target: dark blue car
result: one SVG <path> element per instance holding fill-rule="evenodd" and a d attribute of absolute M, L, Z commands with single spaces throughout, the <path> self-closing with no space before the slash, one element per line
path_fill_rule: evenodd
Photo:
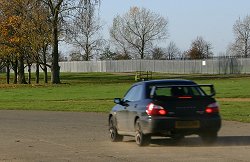
<path fill-rule="evenodd" d="M 152 136 L 159 136 L 170 137 L 177 141 L 188 135 L 196 134 L 199 135 L 204 142 L 209 143 L 216 141 L 218 132 L 221 126 L 221 117 L 220 117 L 218 104 L 214 98 L 215 92 L 213 85 L 210 84 L 206 85 L 199 85 L 192 81 L 186 80 L 154 80 L 152 81 L 145 81 L 134 84 L 127 92 L 123 98 L 115 98 L 114 101 L 116 104 L 112 109 L 109 115 L 109 125 L 110 139 L 114 142 L 123 140 L 123 136 L 134 136 L 136 143 L 140 146 L 144 146 L 149 145 Z"/>

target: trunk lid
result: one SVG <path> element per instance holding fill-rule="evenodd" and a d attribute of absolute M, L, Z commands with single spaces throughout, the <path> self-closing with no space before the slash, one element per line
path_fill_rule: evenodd
<path fill-rule="evenodd" d="M 212 98 L 203 96 L 205 97 L 170 97 L 163 99 L 159 99 L 155 101 L 155 104 L 157 104 L 161 106 L 169 112 L 168 115 L 168 116 L 177 117 L 191 117 L 191 118 L 200 116 L 200 115 L 204 114 L 206 107 L 210 104 L 215 102 L 216 101 Z"/>

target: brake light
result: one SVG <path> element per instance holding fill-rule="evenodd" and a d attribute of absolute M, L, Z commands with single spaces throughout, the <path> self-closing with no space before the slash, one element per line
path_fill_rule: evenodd
<path fill-rule="evenodd" d="M 158 105 L 156 105 L 152 103 L 151 103 L 147 105 L 146 113 L 151 116 L 154 115 L 166 115 L 168 113 L 167 110 L 166 110 L 162 107 Z"/>
<path fill-rule="evenodd" d="M 216 102 L 211 104 L 210 104 L 206 107 L 205 112 L 208 114 L 219 113 L 219 107 L 217 103 Z"/>

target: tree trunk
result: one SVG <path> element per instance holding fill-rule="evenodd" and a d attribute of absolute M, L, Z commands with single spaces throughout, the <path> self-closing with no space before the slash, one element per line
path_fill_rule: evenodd
<path fill-rule="evenodd" d="M 52 57 L 51 74 L 51 83 L 54 84 L 58 84 L 62 83 L 60 81 L 60 71 L 59 62 L 58 64 L 59 60 L 58 45 L 59 40 L 58 42 L 58 28 L 57 24 L 58 20 L 58 17 L 55 17 L 55 19 L 53 23 L 53 48 Z"/>
<path fill-rule="evenodd" d="M 47 69 L 47 65 L 46 67 L 47 61 L 46 55 L 47 49 L 47 45 L 43 47 L 43 62 L 44 64 L 42 69 L 44 72 L 44 83 L 48 83 L 48 75 L 47 72 L 48 74 Z"/>
<path fill-rule="evenodd" d="M 14 78 L 14 79 L 13 83 L 16 84 L 17 84 L 18 73 L 17 75 L 18 71 L 18 63 L 17 58 L 16 58 L 13 64 Z"/>
<path fill-rule="evenodd" d="M 144 59 L 145 55 L 144 57 L 145 47 L 145 42 L 144 38 L 142 39 L 141 50 L 140 48 L 141 52 L 140 50 L 141 54 L 141 59 Z"/>
<path fill-rule="evenodd" d="M 85 61 L 89 61 L 90 59 L 90 51 L 89 46 L 90 48 L 89 41 L 89 35 L 86 35 L 86 42 L 85 49 L 86 47 L 85 52 Z"/>
<path fill-rule="evenodd" d="M 24 60 L 23 56 L 20 56 L 18 63 L 18 83 L 21 84 L 27 84 L 25 77 L 24 68 Z"/>
<path fill-rule="evenodd" d="M 39 78 L 40 80 L 39 73 L 39 63 L 36 63 L 36 84 L 39 84 Z"/>
<path fill-rule="evenodd" d="M 6 70 L 6 81 L 8 85 L 10 82 L 10 66 L 9 61 L 7 61 Z"/>
<path fill-rule="evenodd" d="M 47 66 L 45 64 L 44 69 L 44 83 L 48 83 L 48 77 Z"/>
<path fill-rule="evenodd" d="M 28 64 L 28 84 L 31 84 L 31 64 Z"/>
<path fill-rule="evenodd" d="M 248 55 L 248 40 L 246 38 L 245 43 L 244 56 L 246 59 Z"/>
<path fill-rule="evenodd" d="M 60 80 L 60 67 L 57 65 L 56 65 L 53 63 L 51 67 L 51 83 L 54 84 L 60 84 L 61 83 Z"/>

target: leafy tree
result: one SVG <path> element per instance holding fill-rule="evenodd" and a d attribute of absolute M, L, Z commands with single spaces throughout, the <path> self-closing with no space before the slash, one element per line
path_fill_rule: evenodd
<path fill-rule="evenodd" d="M 165 18 L 149 10 L 144 8 L 132 7 L 127 13 L 122 16 L 116 16 L 113 20 L 113 25 L 110 30 L 111 39 L 116 43 L 116 47 L 128 50 L 131 49 L 130 53 L 135 53 L 139 54 L 135 56 L 135 58 L 139 56 L 143 60 L 146 54 L 150 53 L 153 45 L 154 41 L 165 39 L 167 38 L 167 26 L 168 22 Z"/>
<path fill-rule="evenodd" d="M 191 45 L 191 49 L 189 50 L 188 54 L 187 54 L 190 59 L 206 59 L 212 57 L 213 55 L 212 50 L 211 52 L 212 47 L 210 43 L 206 41 L 201 37 L 197 37 L 192 43 Z"/>
<path fill-rule="evenodd" d="M 32 12 L 30 12 L 30 8 L 32 8 L 32 3 L 27 0 L 19 1 L 21 0 L 6 1 L 2 0 L 0 3 L 1 3 L 1 11 L 2 15 L 4 18 L 1 24 L 1 43 L 2 47 L 4 50 L 6 55 L 11 55 L 15 54 L 15 57 L 18 63 L 17 65 L 18 69 L 18 83 L 23 84 L 23 83 L 27 83 L 25 78 L 24 69 L 24 65 L 25 57 L 27 57 L 28 53 L 31 53 L 30 34 L 31 33 L 32 33 L 33 28 L 33 24 L 31 23 L 30 18 L 32 14 Z"/>
<path fill-rule="evenodd" d="M 39 70 L 40 59 L 39 54 L 43 48 L 45 41 L 47 45 L 50 41 L 50 33 L 47 20 L 48 16 L 46 9 L 42 4 L 37 1 L 22 0 L 16 0 L 10 1 L 2 0 L 0 1 L 1 5 L 0 10 L 2 14 L 1 16 L 2 20 L 0 26 L 1 32 L 1 36 L 0 40 L 2 48 L 6 57 L 7 66 L 12 65 L 15 75 L 14 79 L 14 83 L 17 83 L 17 77 L 19 83 L 26 83 L 24 72 L 24 66 L 25 62 L 28 66 L 29 72 L 29 84 L 30 82 L 30 68 L 33 63 L 36 62 Z M 38 71 L 36 80 L 39 81 L 39 71 Z M 18 78 L 16 74 L 16 73 L 18 73 Z"/>
<path fill-rule="evenodd" d="M 81 53 L 76 51 L 74 51 L 70 53 L 69 56 L 69 60 L 72 61 L 82 61 L 83 60 L 82 57 Z"/>
<path fill-rule="evenodd" d="M 114 59 L 115 60 L 130 60 L 131 58 L 131 56 L 126 54 L 122 54 L 116 53 L 116 55 Z"/>
<path fill-rule="evenodd" d="M 189 58 L 192 59 L 202 59 L 202 55 L 201 51 L 198 51 L 200 50 L 196 47 L 192 47 L 188 54 Z"/>
<path fill-rule="evenodd" d="M 34 11 L 33 22 L 35 23 L 35 27 L 34 39 L 33 49 L 35 54 L 33 55 L 33 59 L 36 64 L 36 83 L 39 83 L 39 67 L 40 69 L 40 66 L 44 73 L 44 82 L 48 84 L 48 80 L 47 67 L 51 67 L 51 66 L 47 64 L 48 50 L 52 42 L 52 36 L 51 23 L 52 22 L 48 21 L 49 13 L 47 8 L 43 6 L 43 3 L 39 3 L 37 2 L 34 9 L 32 10 Z"/>
<path fill-rule="evenodd" d="M 102 52 L 100 56 L 100 60 L 115 60 L 115 57 L 118 55 L 116 53 L 111 51 L 109 45 L 107 48 L 106 46 L 103 52 Z"/>
<path fill-rule="evenodd" d="M 131 58 L 131 56 L 125 53 L 120 53 L 119 51 L 113 52 L 111 51 L 110 46 L 107 46 L 103 51 L 100 56 L 100 60 L 130 60 Z"/>
<path fill-rule="evenodd" d="M 152 54 L 152 59 L 155 60 L 159 60 L 164 59 L 164 54 L 165 56 L 164 49 L 160 48 L 161 47 L 157 47 L 153 49 Z"/>

